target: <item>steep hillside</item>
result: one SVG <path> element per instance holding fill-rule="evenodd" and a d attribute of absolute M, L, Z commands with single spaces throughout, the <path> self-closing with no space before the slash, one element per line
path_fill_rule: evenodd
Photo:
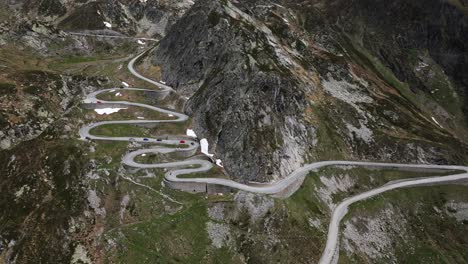
<path fill-rule="evenodd" d="M 68 30 L 88 30 L 113 29 L 126 34 L 133 35 L 137 34 L 141 35 L 158 36 L 164 35 L 167 29 L 194 3 L 190 0 L 165 1 L 161 0 L 135 1 L 131 0 L 107 1 L 103 0 L 95 1 L 44 0 L 17 0 L 8 2 L 9 6 L 35 20 L 51 23 L 61 29 Z"/>
<path fill-rule="evenodd" d="M 467 18 L 454 6 L 438 1 L 395 1 L 389 4 L 383 1 L 314 1 L 300 2 L 288 1 L 265 4 L 259 1 L 236 2 L 211 0 L 198 2 L 172 28 L 154 52 L 154 64 L 161 66 L 163 79 L 190 98 L 185 111 L 194 116 L 194 126 L 198 134 L 208 137 L 213 151 L 224 161 L 226 170 L 233 179 L 244 181 L 270 181 L 283 177 L 306 162 L 330 159 L 356 159 L 405 162 L 462 163 L 467 160 L 466 84 L 467 46 Z"/>
<path fill-rule="evenodd" d="M 185 130 L 192 126 L 199 137 L 208 137 L 211 152 L 223 160 L 224 168 L 216 166 L 206 173 L 188 174 L 181 177 L 210 177 L 230 178 L 242 182 L 267 182 L 281 179 L 305 163 L 333 159 L 445 164 L 467 164 L 468 25 L 467 0 L 373 0 L 272 0 L 229 1 L 225 0 L 119 0 L 115 1 L 29 0 L 0 0 L 0 263 L 316 263 L 323 252 L 332 211 L 345 198 L 403 179 L 447 175 L 454 172 L 421 172 L 341 166 L 323 168 L 299 179 L 288 198 L 237 191 L 193 194 L 169 188 L 163 179 L 167 169 L 134 169 L 121 164 L 125 154 L 154 144 L 121 141 L 79 140 L 79 129 L 97 121 L 140 119 L 170 119 L 174 117 L 132 105 L 107 115 L 81 104 L 87 93 L 111 87 L 110 91 L 97 95 L 97 100 L 126 100 L 185 112 L 191 115 L 187 122 L 144 127 L 121 124 L 93 127 L 93 134 L 105 136 L 146 137 L 151 139 L 186 138 Z M 353 205 L 342 223 L 340 237 L 340 263 L 467 263 L 468 196 L 464 184 L 426 187 L 390 192 Z M 153 42 L 101 37 L 94 34 L 120 34 L 162 38 L 161 43 L 136 62 L 136 70 L 152 79 L 165 81 L 178 91 L 163 98 L 152 91 L 129 91 L 120 87 L 153 87 L 131 75 L 127 62 L 136 54 L 151 47 Z M 143 163 L 173 162 L 187 159 L 185 155 L 148 153 L 134 159 Z M 64 31 L 88 32 L 95 36 L 72 35 Z M 209 159 L 197 151 L 197 158 Z"/>
<path fill-rule="evenodd" d="M 122 85 L 120 80 L 126 73 L 121 64 L 127 60 L 126 56 L 141 47 L 133 40 L 90 38 L 65 34 L 46 21 L 35 20 L 25 15 L 18 19 L 22 10 L 20 5 L 13 5 L 15 1 L 8 1 L 11 9 L 4 5 L 0 6 L 0 142 L 0 221 L 0 263 L 67 263 L 89 259 L 84 246 L 96 236 L 93 229 L 96 221 L 90 205 L 97 200 L 89 189 L 89 179 L 86 175 L 93 172 L 93 163 L 89 157 L 91 151 L 84 141 L 76 140 L 77 130 L 83 123 L 84 115 L 78 107 L 83 94 L 102 87 Z"/>

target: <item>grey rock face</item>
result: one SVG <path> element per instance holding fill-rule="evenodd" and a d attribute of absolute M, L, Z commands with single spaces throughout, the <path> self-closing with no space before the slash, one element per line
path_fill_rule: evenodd
<path fill-rule="evenodd" d="M 194 128 L 199 136 L 208 138 L 212 151 L 223 160 L 227 173 L 234 179 L 242 181 L 271 181 L 285 176 L 306 162 L 328 159 L 361 159 L 391 161 L 448 163 L 466 160 L 466 142 L 462 144 L 462 109 L 458 103 L 451 115 L 439 109 L 449 109 L 446 103 L 432 99 L 426 92 L 415 92 L 395 70 L 402 61 L 392 62 L 379 55 L 375 47 L 368 49 L 352 39 L 360 37 L 358 33 L 346 32 L 347 28 L 340 19 L 348 19 L 340 12 L 347 9 L 335 9 L 328 3 L 307 6 L 278 2 L 272 5 L 261 5 L 256 2 L 237 2 L 211 0 L 197 2 L 171 29 L 154 52 L 153 63 L 162 67 L 162 78 L 185 96 L 190 97 L 185 111 L 194 117 Z M 443 71 L 438 71 L 436 59 L 431 68 L 439 73 L 437 80 L 450 80 Z M 357 23 L 359 16 L 353 15 L 349 23 Z M 461 94 L 450 92 L 457 100 L 461 100 Z M 453 117 L 444 123 L 432 120 L 447 120 L 446 115 Z M 408 34 L 407 39 L 419 37 Z M 381 8 L 375 12 L 386 12 Z M 327 13 L 326 18 L 319 11 Z M 412 22 L 405 26 L 415 26 Z"/>
<path fill-rule="evenodd" d="M 283 66 L 277 62 L 277 56 L 267 44 L 269 40 L 264 33 L 244 28 L 242 22 L 233 20 L 227 15 L 223 6 L 214 0 L 207 3 L 198 3 L 185 18 L 180 21 L 176 27 L 184 31 L 173 31 L 161 44 L 156 54 L 160 54 L 154 62 L 164 66 L 163 79 L 186 94 L 193 95 L 185 110 L 195 118 L 195 129 L 198 135 L 209 138 L 213 149 L 220 157 L 228 163 L 227 169 L 229 174 L 238 179 L 244 180 L 263 181 L 279 178 L 283 174 L 289 173 L 301 163 L 304 149 L 300 141 L 311 142 L 315 139 L 314 127 L 306 127 L 296 116 L 306 104 L 303 92 L 298 81 L 282 74 Z"/>
<path fill-rule="evenodd" d="M 74 75 L 63 75 L 37 71 L 32 71 L 19 74 L 13 76 L 22 86 L 27 85 L 26 92 L 22 95 L 20 103 L 16 94 L 1 97 L 1 102 L 5 105 L 11 106 L 2 111 L 0 117 L 5 121 L 0 124 L 0 149 L 8 149 L 16 145 L 21 142 L 35 138 L 45 131 L 49 126 L 55 122 L 74 105 L 82 94 L 98 86 L 98 81 L 108 81 L 104 78 L 94 77 L 86 77 Z M 7 121 L 9 116 L 14 116 L 13 121 Z"/>

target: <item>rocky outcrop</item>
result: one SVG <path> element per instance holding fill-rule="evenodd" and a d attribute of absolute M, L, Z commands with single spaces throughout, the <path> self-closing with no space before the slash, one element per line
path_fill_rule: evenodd
<path fill-rule="evenodd" d="M 259 29 L 248 28 L 241 19 L 235 18 L 243 13 L 239 10 L 231 9 L 214 1 L 210 1 L 205 4 L 200 2 L 176 25 L 176 29 L 163 41 L 156 53 L 158 55 L 155 62 L 165 69 L 163 78 L 187 95 L 194 95 L 187 106 L 187 112 L 194 116 L 197 134 L 208 137 L 214 145 L 215 153 L 228 163 L 228 173 L 244 180 L 262 181 L 278 178 L 280 170 L 284 174 L 288 173 L 302 162 L 307 147 L 313 145 L 316 140 L 315 129 L 311 127 L 307 128 L 303 121 L 296 116 L 306 105 L 303 84 L 294 78 L 286 76 L 288 70 L 279 60 L 288 60 L 288 54 L 281 54 L 283 47 L 271 47 L 269 43 L 271 35 L 260 31 L 261 25 L 257 25 Z M 243 178 L 239 175 L 250 175 Z M 226 12 L 232 12 L 231 17 Z"/>
<path fill-rule="evenodd" d="M 138 34 L 142 34 L 152 36 L 165 36 L 166 30 L 194 3 L 190 0 L 180 0 L 174 1 L 154 0 L 136 1 L 130 0 L 108 1 L 81 1 L 59 0 L 27 0 L 25 1 L 15 1 L 22 7 L 17 9 L 31 17 L 38 20 L 51 23 L 61 29 L 68 30 L 98 30 L 111 28 L 123 33 L 131 35 Z"/>
<path fill-rule="evenodd" d="M 0 115 L 0 148 L 3 150 L 8 149 L 23 141 L 30 140 L 38 136 L 72 107 L 84 92 L 108 81 L 104 78 L 92 78 L 80 76 L 67 75 L 63 75 L 42 71 L 24 71 L 12 73 L 7 77 L 12 83 L 0 83 L 4 89 L 9 91 L 0 96 L 0 101 L 2 108 Z"/>
<path fill-rule="evenodd" d="M 444 64 L 430 52 L 425 52 L 430 46 L 415 45 L 411 48 L 396 46 L 394 52 L 412 56 L 414 61 L 394 57 L 387 40 L 397 40 L 390 45 L 414 43 L 433 43 L 427 37 L 410 33 L 402 35 L 397 32 L 419 32 L 417 18 L 424 16 L 415 4 L 412 12 L 419 15 L 402 20 L 398 30 L 389 32 L 384 25 L 372 26 L 374 19 L 387 12 L 381 0 L 375 3 L 371 12 L 361 8 L 367 1 L 349 3 L 344 1 L 311 1 L 299 4 L 279 1 L 268 6 L 254 2 L 236 2 L 212 0 L 197 2 L 171 29 L 154 52 L 153 62 L 162 68 L 162 78 L 184 95 L 190 97 L 185 111 L 193 117 L 195 130 L 199 136 L 208 138 L 213 152 L 223 160 L 227 172 L 232 178 L 242 181 L 269 181 L 282 178 L 306 162 L 328 159 L 359 159 L 406 162 L 461 163 L 467 160 L 463 108 L 464 90 L 463 79 L 452 72 L 462 72 L 466 44 L 452 43 L 465 28 L 448 29 L 443 25 L 426 25 L 442 32 L 437 50 L 449 52 L 457 48 L 458 58 Z M 439 22 L 451 15 L 457 15 L 451 20 L 453 25 L 463 25 L 464 18 L 453 6 L 432 0 L 434 11 L 429 15 L 437 17 Z M 383 37 L 374 42 L 370 37 L 374 31 L 354 32 L 366 24 L 371 28 L 378 27 Z M 388 19 L 408 15 L 392 9 Z M 437 4 L 445 7 L 434 14 Z M 419 80 L 420 86 L 415 86 L 413 80 Z M 435 96 L 437 88 L 442 97 Z"/>
<path fill-rule="evenodd" d="M 72 255 L 77 233 L 85 231 L 85 226 L 91 224 L 91 220 L 82 216 L 82 211 L 86 209 L 83 176 L 87 169 L 84 148 L 78 144 L 72 144 L 70 140 L 50 139 L 54 136 L 50 135 L 21 143 L 12 149 L 0 151 L 0 160 L 4 165 L 0 167 L 0 206 L 2 213 L 0 220 L 2 227 L 0 238 L 0 257 L 4 263 L 48 263 L 52 262 L 69 263 Z M 58 125 L 55 129 L 62 129 Z"/>

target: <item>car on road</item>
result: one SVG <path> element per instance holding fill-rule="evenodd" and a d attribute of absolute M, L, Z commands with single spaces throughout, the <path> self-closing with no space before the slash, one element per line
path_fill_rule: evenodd
<path fill-rule="evenodd" d="M 186 143 L 185 140 L 180 140 L 180 144 L 185 144 Z"/>
<path fill-rule="evenodd" d="M 189 143 L 192 145 L 195 145 L 195 143 L 193 142 Z"/>
<path fill-rule="evenodd" d="M 85 138 L 86 140 L 90 140 L 92 139 L 88 136 L 86 136 Z"/>
<path fill-rule="evenodd" d="M 149 141 L 149 139 L 147 138 L 143 138 L 143 141 Z"/>
<path fill-rule="evenodd" d="M 98 104 L 99 104 L 103 103 L 100 101 L 95 102 Z"/>
<path fill-rule="evenodd" d="M 161 139 L 156 139 L 157 142 L 161 142 L 163 140 Z"/>

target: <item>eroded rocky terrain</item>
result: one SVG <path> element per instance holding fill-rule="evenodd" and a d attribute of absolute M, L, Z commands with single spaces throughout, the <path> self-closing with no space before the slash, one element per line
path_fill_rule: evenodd
<path fill-rule="evenodd" d="M 455 6 L 437 1 L 422 3 L 394 2 L 388 12 L 383 1 L 348 4 L 344 1 L 310 1 L 306 3 L 293 1 L 261 2 L 199 1 L 169 32 L 154 53 L 154 63 L 161 67 L 163 79 L 191 98 L 186 108 L 188 113 L 193 115 L 197 132 L 209 138 L 214 152 L 219 153 L 230 176 L 241 181 L 270 181 L 284 177 L 306 162 L 329 159 L 356 159 L 409 162 L 463 163 L 466 159 L 466 70 L 467 35 L 466 18 Z"/>
<path fill-rule="evenodd" d="M 131 1 L 3 0 L 0 9 L 0 251 L 1 263 L 316 263 L 322 252 L 332 209 L 345 198 L 400 179 L 434 175 L 408 172 L 368 170 L 350 167 L 330 168 L 311 173 L 293 195 L 286 199 L 243 192 L 199 194 L 190 194 L 169 189 L 162 184 L 163 170 L 131 170 L 121 165 L 122 154 L 142 147 L 135 143 L 93 142 L 78 140 L 78 128 L 95 119 L 108 120 L 149 114 L 139 109 L 129 109 L 107 116 L 80 107 L 83 96 L 91 91 L 125 85 L 148 87 L 126 72 L 126 63 L 137 52 L 153 46 L 133 40 L 74 35 L 67 32 L 150 37 L 162 40 L 137 66 L 141 73 L 172 85 L 179 93 L 162 101 L 150 94 L 109 92 L 105 100 L 132 100 L 185 111 L 192 119 L 186 124 L 148 129 L 127 126 L 102 129 L 101 133 L 109 135 L 134 133 L 151 137 L 181 134 L 190 126 L 201 137 L 208 138 L 211 152 L 223 160 L 224 167 L 209 172 L 204 176 L 230 178 L 242 182 L 271 182 L 282 178 L 305 163 L 335 159 L 444 164 L 467 164 L 467 5 L 464 1 L 324 1 L 230 1 L 220 0 L 186 1 Z M 340 240 L 340 263 L 467 263 L 466 247 L 467 207 L 466 186 L 448 186 L 395 191 L 355 205 L 344 220 Z M 173 161 L 181 157 L 149 156 L 146 161 Z"/>

